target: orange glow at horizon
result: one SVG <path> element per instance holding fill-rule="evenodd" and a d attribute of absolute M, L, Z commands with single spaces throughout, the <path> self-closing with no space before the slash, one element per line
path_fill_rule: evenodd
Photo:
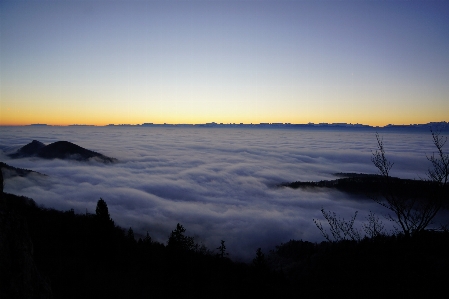
<path fill-rule="evenodd" d="M 449 121 L 449 55 L 449 3 L 425 3 L 421 5 L 405 2 L 352 3 L 349 11 L 346 5 L 308 1 L 268 1 L 262 5 L 255 1 L 206 2 L 202 3 L 190 2 L 179 5 L 162 1 L 116 1 L 112 3 L 101 1 L 64 1 L 57 5 L 41 5 L 32 1 L 26 5 L 12 5 L 4 0 L 0 5 L 2 13 L 0 43 L 0 126 L 37 124 L 60 125 L 156 124 L 249 123 L 356 123 L 374 126 L 420 124 L 437 121 Z M 404 8 L 403 13 L 397 14 L 399 6 Z M 242 9 L 248 13 L 234 13 Z"/>
<path fill-rule="evenodd" d="M 86 113 L 82 115 L 76 114 L 71 115 L 46 113 L 44 114 L 28 112 L 22 113 L 11 113 L 2 110 L 0 113 L 0 126 L 24 126 L 32 124 L 44 124 L 57 126 L 80 125 L 85 125 L 104 126 L 110 124 L 124 124 L 137 125 L 145 123 L 164 124 L 201 124 L 213 122 L 226 124 L 235 123 L 253 124 L 266 123 L 289 123 L 293 124 L 320 123 L 344 123 L 361 124 L 381 127 L 390 124 L 400 125 L 417 124 L 422 124 L 439 121 L 447 121 L 443 115 L 437 116 L 430 116 L 420 115 L 420 117 L 399 117 L 393 118 L 387 117 L 377 118 L 368 116 L 364 118 L 360 117 L 350 117 L 314 115 L 298 117 L 287 117 L 283 118 L 278 116 L 240 117 L 239 118 L 227 116 L 222 117 L 216 116 L 203 116 L 177 115 L 173 117 L 168 117 L 152 115 L 147 117 L 143 116 L 138 116 L 134 117 L 130 115 L 125 117 L 117 115 L 95 115 L 95 113 Z"/>

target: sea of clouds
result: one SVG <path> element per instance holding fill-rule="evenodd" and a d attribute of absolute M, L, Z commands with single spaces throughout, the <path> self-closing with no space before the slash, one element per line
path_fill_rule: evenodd
<path fill-rule="evenodd" d="M 180 223 L 187 229 L 186 233 L 211 249 L 217 248 L 223 240 L 232 259 L 247 261 L 254 257 L 258 246 L 265 252 L 290 239 L 299 239 L 317 242 L 324 240 L 313 221 L 317 219 L 326 224 L 320 209 L 331 210 L 347 220 L 358 210 L 357 222 L 364 222 L 370 209 L 382 217 L 388 211 L 364 196 L 353 196 L 330 189 L 305 190 L 276 187 L 283 182 L 336 179 L 334 172 L 378 173 L 371 161 L 372 153 L 378 147 L 374 130 L 342 130 L 203 128 L 125 127 L 0 127 L 0 160 L 12 166 L 34 170 L 48 176 L 31 175 L 6 179 L 5 192 L 31 197 L 40 205 L 61 210 L 74 209 L 76 213 L 95 213 L 96 202 L 102 197 L 107 203 L 114 222 L 125 228 L 132 227 L 136 235 L 144 235 L 147 231 L 154 240 L 165 243 L 171 231 Z M 425 173 L 430 164 L 425 157 L 435 151 L 430 133 L 381 132 L 388 159 L 395 163 L 391 175 L 403 178 L 425 178 Z M 47 144 L 57 141 L 64 140 L 118 159 L 118 164 L 104 164 L 94 161 L 84 162 L 30 158 L 12 159 L 6 156 L 34 139 Z M 385 226 L 391 230 L 391 223 L 383 219 Z"/>

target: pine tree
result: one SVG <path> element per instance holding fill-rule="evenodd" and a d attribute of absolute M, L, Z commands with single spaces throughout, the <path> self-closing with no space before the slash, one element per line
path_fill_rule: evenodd
<path fill-rule="evenodd" d="M 108 207 L 105 201 L 101 198 L 98 200 L 96 208 L 96 216 L 99 220 L 104 221 L 110 221 L 111 219 L 109 214 Z"/>
<path fill-rule="evenodd" d="M 193 237 L 189 237 L 184 235 L 184 234 L 186 230 L 183 226 L 178 223 L 176 229 L 172 231 L 169 237 L 168 243 L 168 247 L 177 250 L 190 250 L 194 249 L 194 241 Z"/>

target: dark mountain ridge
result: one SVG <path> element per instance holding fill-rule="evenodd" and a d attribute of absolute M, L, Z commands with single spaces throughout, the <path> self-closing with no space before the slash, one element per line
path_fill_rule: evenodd
<path fill-rule="evenodd" d="M 105 156 L 105 155 L 89 150 L 70 142 L 66 141 L 59 141 L 46 145 L 34 139 L 32 142 L 22 147 L 15 153 L 8 155 L 12 158 L 33 157 L 38 157 L 46 159 L 68 159 L 80 161 L 86 161 L 93 158 L 98 161 L 105 163 L 112 163 L 117 161 L 117 159 Z"/>

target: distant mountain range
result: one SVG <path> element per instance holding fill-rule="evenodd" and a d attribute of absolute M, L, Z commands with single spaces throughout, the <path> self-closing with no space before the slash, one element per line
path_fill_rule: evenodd
<path fill-rule="evenodd" d="M 92 159 L 105 163 L 112 163 L 117 161 L 117 159 L 105 156 L 105 155 L 86 149 L 75 144 L 67 141 L 59 141 L 46 145 L 39 141 L 35 140 L 26 145 L 22 147 L 16 152 L 9 155 L 12 158 L 33 157 L 37 157 L 47 159 L 67 159 L 81 161 L 85 161 Z"/>
<path fill-rule="evenodd" d="M 195 127 L 218 128 L 224 127 L 229 128 L 237 127 L 238 128 L 278 128 L 301 129 L 311 129 L 315 128 L 322 129 L 373 129 L 380 130 L 378 129 L 387 130 L 395 129 L 404 130 L 411 130 L 415 131 L 420 130 L 424 130 L 428 131 L 430 127 L 435 131 L 449 131 L 449 122 L 443 121 L 438 122 L 431 122 L 424 124 L 407 124 L 399 125 L 391 124 L 384 126 L 372 126 L 364 124 L 355 123 L 311 123 L 311 122 L 303 124 L 283 123 L 282 122 L 276 123 L 242 123 L 221 123 L 213 122 L 201 124 L 172 124 L 168 123 L 158 124 L 153 123 L 133 124 L 110 124 L 106 127 Z M 87 127 L 93 126 L 95 125 L 81 124 L 74 124 L 68 126 Z M 51 126 L 46 124 L 31 124 L 30 126 L 40 127 Z"/>

